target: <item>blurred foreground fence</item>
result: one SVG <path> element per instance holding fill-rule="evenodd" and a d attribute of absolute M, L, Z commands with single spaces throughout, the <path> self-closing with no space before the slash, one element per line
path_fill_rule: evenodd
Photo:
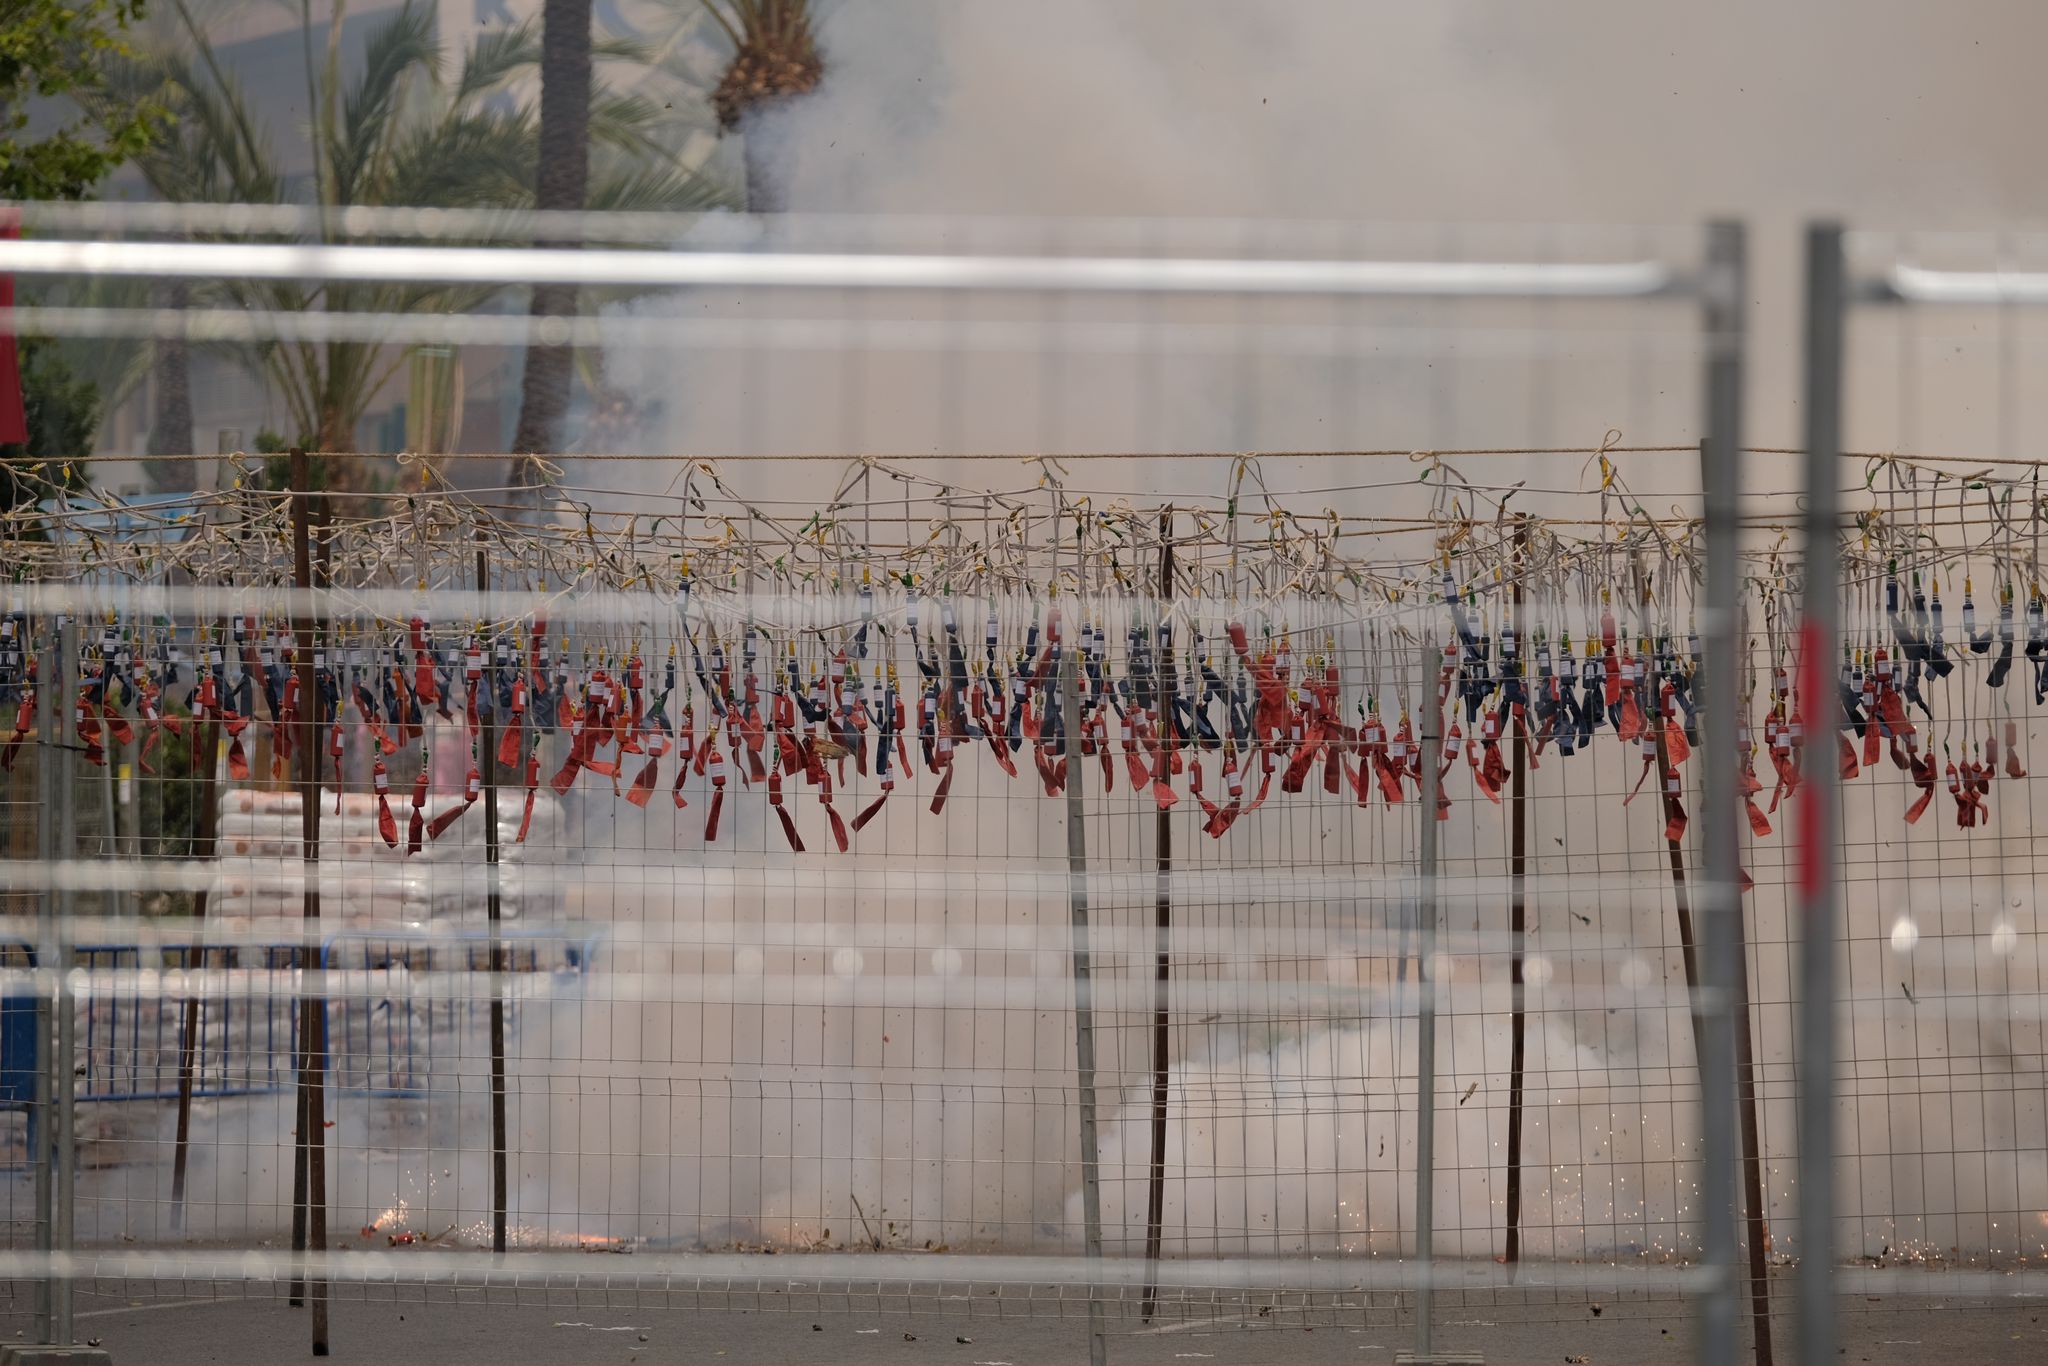
<path fill-rule="evenodd" d="M 16 310 L 24 331 L 334 346 L 588 346 L 640 415 L 611 448 L 521 466 L 464 454 L 225 456 L 241 485 L 133 503 L 50 485 L 7 524 L 14 596 L 0 603 L 9 983 L 0 1012 L 0 1096 L 21 1118 L 13 1271 L 39 1280 L 40 1333 L 67 1339 L 74 1293 L 276 1291 L 323 1314 L 328 1297 L 478 1285 L 538 1298 L 597 1290 L 651 1304 L 1086 1315 L 1098 1359 L 1140 1321 L 1398 1325 L 1427 1354 L 1462 1338 L 1454 1307 L 1508 1323 L 1610 1312 L 1695 1319 L 1701 1360 L 1772 1359 L 1772 1323 L 1795 1308 L 1806 1360 L 1841 1303 L 2038 1294 L 2048 1197 L 2028 727 L 2047 703 L 2033 466 L 1837 460 L 1840 432 L 1816 428 L 1824 481 L 1867 473 L 1851 526 L 1787 476 L 1789 452 L 1741 450 L 1743 247 L 1738 229 L 1623 238 L 1293 230 L 1250 245 L 1194 225 L 1067 225 L 1047 244 L 984 224 L 970 251 L 921 227 L 715 224 L 681 245 L 599 217 L 583 253 L 490 244 L 517 224 L 350 220 L 345 245 L 307 245 L 303 214 L 37 207 L 46 235 L 0 248 L 0 268 L 57 275 L 564 282 L 642 295 L 542 332 L 522 316 L 254 312 L 200 295 L 182 315 L 41 306 Z M 1817 621 L 1791 536 L 1810 515 L 1833 559 Z M 1814 1151 L 1829 1151 L 1846 1208 L 1812 1203 Z M 1827 1064 L 1833 1001 L 1847 1005 L 1849 1062 Z"/>

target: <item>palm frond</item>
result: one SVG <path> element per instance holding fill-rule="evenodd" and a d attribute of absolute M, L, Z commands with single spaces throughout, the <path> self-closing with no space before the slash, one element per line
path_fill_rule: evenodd
<path fill-rule="evenodd" d="M 653 166 L 629 163 L 614 167 L 594 168 L 588 195 L 589 208 L 594 211 L 695 213 L 737 208 L 739 198 L 734 188 L 705 175 L 674 166 Z"/>
<path fill-rule="evenodd" d="M 703 9 L 725 33 L 736 49 L 743 45 L 742 28 L 745 22 L 745 10 L 742 0 L 735 0 L 736 15 L 730 19 L 713 0 L 700 0 Z"/>
<path fill-rule="evenodd" d="M 433 207 L 480 207 L 528 204 L 532 196 L 537 140 L 532 113 L 522 110 L 482 110 L 446 120 L 404 135 L 392 152 L 388 193 L 389 202 Z"/>
<path fill-rule="evenodd" d="M 466 57 L 454 92 L 453 103 L 459 109 L 475 98 L 495 90 L 521 71 L 538 65 L 541 51 L 540 36 L 532 20 L 528 19 L 513 27 L 485 31 L 475 39 Z"/>
<path fill-rule="evenodd" d="M 201 200 L 260 203 L 278 201 L 282 194 L 282 178 L 267 142 L 250 116 L 240 84 L 224 73 L 222 81 L 203 81 L 188 67 L 176 75 L 183 95 L 176 107 L 190 123 L 189 130 L 181 128 L 177 148 L 182 174 L 196 184 L 190 197 Z"/>
<path fill-rule="evenodd" d="M 655 46 L 643 38 L 620 35 L 593 35 L 592 56 L 594 60 L 621 62 L 641 66 L 650 65 L 654 59 Z"/>
<path fill-rule="evenodd" d="M 434 33 L 434 13 L 416 0 L 408 0 L 399 11 L 367 38 L 362 75 L 345 97 L 332 160 L 333 188 L 337 204 L 357 203 L 381 151 L 389 144 L 408 75 L 420 70 L 432 75 L 438 68 L 440 48 Z"/>
<path fill-rule="evenodd" d="M 540 63 L 542 38 L 534 20 L 476 34 L 448 84 L 440 82 L 433 0 L 408 0 L 373 29 L 358 60 L 344 73 L 332 33 L 324 64 L 307 44 L 306 69 L 316 196 L 321 203 L 487 208 L 514 213 L 532 207 L 538 163 L 537 107 L 523 79 Z M 734 37 L 755 30 L 790 0 L 652 0 L 677 16 L 676 28 L 655 37 L 599 36 L 592 49 L 613 82 L 593 89 L 588 122 L 592 161 L 588 208 L 688 215 L 737 206 L 737 187 L 677 159 L 691 128 L 707 124 L 707 79 L 683 62 L 723 45 L 711 36 L 714 19 Z M 280 202 L 292 194 L 269 143 L 273 130 L 258 119 L 188 8 L 208 0 L 165 0 L 183 21 L 181 41 L 126 63 L 106 88 L 109 100 L 158 99 L 177 115 L 139 161 L 156 193 L 171 200 Z M 303 438 L 346 440 L 406 350 L 373 342 L 274 342 L 209 348 L 259 378 Z M 483 308 L 500 292 L 496 287 L 336 281 L 322 285 L 226 279 L 192 282 L 191 303 L 282 313 L 313 311 L 401 314 Z M 95 357 L 112 393 L 148 370 L 150 347 Z M 588 302 L 603 304 L 614 292 L 591 291 Z"/>
<path fill-rule="evenodd" d="M 654 101 L 639 93 L 621 92 L 600 87 L 593 90 L 590 101 L 588 132 L 594 146 L 608 146 L 627 153 L 648 156 L 664 161 L 672 160 L 673 151 L 652 135 L 662 122 L 663 112 Z"/>
<path fill-rule="evenodd" d="M 221 63 L 204 30 L 197 24 L 184 0 L 173 0 L 175 8 L 213 87 L 222 90 L 233 89 L 234 82 Z M 234 129 L 236 139 L 244 148 L 254 148 L 261 142 L 254 121 L 249 118 L 246 106 L 236 101 L 231 110 L 240 120 Z M 200 82 L 194 81 L 190 84 L 196 89 Z"/>

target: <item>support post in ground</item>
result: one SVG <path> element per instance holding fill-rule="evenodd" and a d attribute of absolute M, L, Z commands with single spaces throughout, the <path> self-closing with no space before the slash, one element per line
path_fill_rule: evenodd
<path fill-rule="evenodd" d="M 1416 1249 L 1420 1285 L 1417 1298 L 1415 1361 L 1421 1363 L 1433 1361 L 1432 1349 L 1436 1036 L 1435 964 L 1437 912 L 1438 815 L 1441 787 L 1442 708 L 1434 685 L 1442 651 L 1425 628 L 1421 650 L 1420 711 L 1421 824 L 1418 867 L 1417 1078 Z"/>
<path fill-rule="evenodd" d="M 1510 966 L 1511 998 L 1509 1091 L 1505 1162 L 1506 1166 L 1503 1259 L 1511 1279 L 1519 1262 L 1521 1236 L 1523 1115 L 1526 1063 L 1526 998 L 1524 972 L 1526 942 L 1527 782 L 1530 754 L 1526 685 L 1523 709 L 1513 719 L 1514 765 L 1510 790 Z M 1513 626 L 1518 649 L 1512 665 L 1526 681 L 1529 673 L 1522 663 L 1530 647 L 1524 612 L 1524 584 L 1528 538 L 1527 516 L 1522 516 L 1517 525 L 1513 590 Z"/>
<path fill-rule="evenodd" d="M 178 1073 L 178 1092 L 170 1218 L 172 1230 L 183 1230 L 184 1220 L 193 1094 L 198 1054 L 201 1005 L 198 994 L 187 995 L 182 1008 Z M 218 722 L 210 718 L 194 726 L 192 763 L 198 802 L 191 859 L 195 862 L 211 862 L 216 851 L 218 802 L 217 781 Z M 194 942 L 186 951 L 186 970 L 195 979 L 204 967 L 205 947 L 201 940 L 209 899 L 209 889 L 203 885 L 195 892 L 193 904 Z M 208 665 L 201 654 L 194 667 L 203 671 Z"/>
<path fill-rule="evenodd" d="M 1080 739 L 1081 720 L 1080 689 L 1083 676 L 1078 664 L 1081 626 L 1078 617 L 1061 649 L 1060 682 L 1064 735 L 1065 783 L 1071 931 L 1071 969 L 1075 1000 L 1076 1062 L 1085 1254 L 1089 1270 L 1090 1366 L 1105 1366 L 1107 1357 L 1105 1313 L 1100 1275 L 1103 1252 L 1096 1094 L 1096 1065 L 1084 808 L 1081 789 L 1085 771 Z"/>
<path fill-rule="evenodd" d="M 502 880 L 496 764 L 496 675 L 494 642 L 479 641 L 477 647 L 485 651 L 484 672 L 480 685 L 489 693 L 481 712 L 479 767 L 483 803 L 487 882 L 487 914 L 491 984 L 489 1016 L 492 1173 L 492 1223 L 493 1251 L 500 1253 L 507 1251 L 508 1223 L 508 1161 L 505 992 L 506 955 L 501 934 Z M 476 555 L 476 588 L 480 596 L 489 591 L 488 557 L 480 527 Z"/>
<path fill-rule="evenodd" d="M 1723 222 L 1709 227 L 1702 294 L 1706 351 L 1705 437 L 1701 452 L 1706 587 L 1701 618 L 1705 679 L 1701 834 L 1703 879 L 1695 899 L 1701 914 L 1701 1049 L 1703 1256 L 1705 1274 L 1699 1361 L 1720 1366 L 1738 1355 L 1740 1303 L 1737 1285 L 1737 1133 L 1736 1036 L 1742 957 L 1736 722 L 1739 705 L 1738 617 L 1740 582 L 1741 419 L 1746 285 L 1744 232 L 1739 224 Z"/>
<path fill-rule="evenodd" d="M 37 1253 L 49 1258 L 55 1251 L 54 1125 L 52 1112 L 54 1099 L 56 991 L 50 983 L 59 954 L 54 898 L 46 886 L 36 899 L 38 976 L 45 980 L 36 993 L 36 1063 L 33 1104 L 29 1125 L 34 1175 L 35 1245 Z M 50 628 L 43 637 L 37 669 L 38 737 L 37 756 L 40 809 L 37 813 L 37 861 L 45 879 L 52 877 L 59 858 L 55 815 L 68 768 L 68 752 L 61 749 L 63 698 L 60 633 Z M 55 1278 L 47 1266 L 35 1283 L 35 1336 L 39 1343 L 53 1343 Z"/>
<path fill-rule="evenodd" d="M 48 1131 L 53 1150 L 54 1204 L 53 1252 L 68 1257 L 75 1245 L 76 1152 L 76 1012 L 69 986 L 76 937 L 77 897 L 68 885 L 61 887 L 55 897 L 57 925 L 53 988 L 56 1048 L 51 1077 L 55 1092 L 55 1121 Z M 58 794 L 58 859 L 68 863 L 76 854 L 76 755 L 80 748 L 74 699 L 79 691 L 79 639 L 76 618 L 67 618 L 59 632 L 58 705 L 60 743 L 57 750 Z M 54 1277 L 51 1285 L 52 1340 L 60 1346 L 74 1343 L 73 1278 L 65 1272 Z"/>
<path fill-rule="evenodd" d="M 1169 994 L 1171 955 L 1173 845 L 1170 811 L 1162 807 L 1155 815 L 1155 951 L 1152 1035 L 1152 1076 L 1150 1158 L 1147 1198 L 1147 1277 L 1141 1304 L 1141 1315 L 1148 1322 L 1156 1312 L 1157 1270 L 1162 1253 L 1170 1046 Z M 1169 506 L 1160 513 L 1161 539 L 1155 669 L 1160 699 L 1159 738 L 1169 754 L 1173 748 L 1177 681 L 1168 616 L 1174 592 L 1173 512 Z"/>
<path fill-rule="evenodd" d="M 300 1131 L 306 1150 L 306 1250 L 315 1261 L 307 1288 L 312 1307 L 311 1346 L 315 1356 L 329 1353 L 329 1286 L 319 1262 L 327 1250 L 326 1160 L 324 1085 L 327 1062 L 325 993 L 312 985 L 325 966 L 320 960 L 319 924 L 321 912 L 319 876 L 320 723 L 323 719 L 314 655 L 320 638 L 320 614 L 309 608 L 298 614 L 294 623 L 301 731 L 297 754 L 302 813 L 303 933 L 299 957 L 302 977 L 300 1003 Z M 303 449 L 294 447 L 290 454 L 290 498 L 295 584 L 304 594 L 313 588 L 310 527 L 309 463 Z"/>
<path fill-rule="evenodd" d="M 1828 668 L 1839 652 L 1839 470 L 1844 294 L 1842 235 L 1839 225 L 1818 223 L 1808 231 L 1805 356 L 1806 496 L 1803 622 L 1800 641 L 1800 691 L 1809 733 L 1797 818 L 1799 865 L 1797 908 L 1800 948 L 1798 1136 L 1800 1172 L 1796 1328 L 1802 1366 L 1835 1359 L 1834 1095 L 1836 1078 L 1837 762 L 1832 747 L 1817 743 L 1821 717 L 1833 714 Z"/>

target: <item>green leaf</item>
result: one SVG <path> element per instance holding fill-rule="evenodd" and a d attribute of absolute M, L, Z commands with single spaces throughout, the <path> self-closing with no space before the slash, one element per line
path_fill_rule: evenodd
<path fill-rule="evenodd" d="M 9 0 L 0 11 L 0 199 L 79 199 L 144 144 L 162 112 L 148 103 L 126 107 L 118 120 L 104 121 L 62 117 L 51 127 L 30 133 L 27 109 L 31 101 L 65 98 L 80 104 L 102 87 L 107 59 L 126 52 L 125 31 L 141 11 L 140 0 Z"/>
<path fill-rule="evenodd" d="M 434 36 L 434 11 L 411 0 L 368 38 L 362 74 L 344 98 L 341 124 L 332 153 L 335 202 L 342 205 L 355 204 L 376 173 L 378 156 L 390 145 L 397 131 L 395 124 L 408 76 L 421 71 L 431 78 L 438 69 L 440 47 Z"/>
<path fill-rule="evenodd" d="M 525 69 L 538 66 L 541 52 L 540 37 L 530 18 L 513 27 L 486 31 L 478 36 L 466 57 L 455 91 L 455 102 L 459 106 L 479 96 L 492 92 Z"/>

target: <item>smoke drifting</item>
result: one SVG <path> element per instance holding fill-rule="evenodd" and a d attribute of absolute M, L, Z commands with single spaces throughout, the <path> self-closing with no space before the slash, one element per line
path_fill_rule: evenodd
<path fill-rule="evenodd" d="M 1595 0 L 1562 6 L 1153 3 L 871 3 L 838 9 L 823 33 L 830 69 L 818 95 L 782 110 L 770 133 L 786 156 L 790 220 L 768 234 L 793 246 L 1594 259 L 1694 251 L 1705 216 L 1740 216 L 1754 227 L 1748 438 L 1761 445 L 1797 441 L 1798 224 L 1822 212 L 1870 225 L 1978 225 L 2048 212 L 2028 141 L 2048 94 L 2019 64 L 2048 34 L 2048 16 L 2017 2 L 1932 12 L 1907 4 L 1724 5 L 1711 18 Z M 697 293 L 650 310 L 734 326 L 730 344 L 612 357 L 613 377 L 664 408 L 650 449 L 695 455 L 893 452 L 1131 452 L 1144 458 L 1088 466 L 1087 483 L 1145 503 L 1221 492 L 1228 463 L 1160 459 L 1189 451 L 1592 445 L 1611 427 L 1637 442 L 1687 442 L 1699 436 L 1697 316 L 1682 307 L 1418 305 Z M 1413 1165 L 1395 1126 L 1383 1160 L 1362 1093 L 1395 1071 L 1387 1028 L 1376 1022 L 1279 1040 L 1223 1039 L 1180 1060 L 1173 1094 L 1193 1108 L 1236 1109 L 1228 1133 L 1175 1117 L 1172 1226 L 1188 1246 L 1220 1248 L 1286 1213 L 1304 1248 L 1385 1245 L 1348 1222 L 1354 1197 L 1388 1209 L 1404 1188 L 1376 1164 Z M 846 1229 L 854 1195 L 948 1237 L 944 1176 L 881 1174 L 931 1156 L 906 1135 L 887 1136 L 889 1066 L 863 1056 L 843 1074 L 859 1091 L 832 1120 L 783 1119 L 758 1100 L 731 1147 L 805 1154 L 780 1187 L 768 1176 L 675 1237 L 722 1224 L 788 1236 Z M 1849 444 L 1984 452 L 2023 434 L 1994 422 L 1997 344 L 1936 318 L 1900 366 L 1893 321 L 1860 322 L 1851 351 Z M 1613 1146 L 1639 1096 L 1612 1088 L 1641 1055 L 1545 1023 L 1544 1048 L 1573 1080 L 1543 1097 L 1584 1129 L 1546 1155 L 1580 1191 L 1615 1163 L 1667 1161 L 1692 1141 L 1689 1115 L 1638 1112 L 1622 1159 Z M 1026 1153 L 1074 1155 L 1066 1110 L 1019 1104 L 1000 1129 L 972 1116 L 951 1131 L 997 1179 L 964 1237 L 1028 1243 L 1036 1229 L 1071 1235 L 1070 1187 L 1050 1192 Z M 1999 1247 L 1990 1231 L 1914 1212 L 1956 1207 L 1945 1185 L 1896 1184 L 1874 1152 L 1857 1158 L 1852 1202 L 1862 1236 Z M 1137 1092 L 1108 1130 L 1112 1237 L 1131 1237 L 1141 1139 Z M 1559 1222 L 1670 1224 L 1692 1212 L 1678 1187 L 1602 1196 Z M 748 496 L 827 499 L 817 466 L 726 467 Z M 1275 494 L 1377 478 L 1377 468 L 1270 461 Z M 1578 487 L 1579 458 L 1488 465 L 1474 475 Z M 1900 1149 L 2009 1144 L 2001 1119 L 1897 1140 Z M 1759 866 L 1758 941 L 1788 943 L 1778 867 Z M 685 1111 L 644 1120 L 641 1152 L 684 1152 L 700 1119 Z M 709 1040 L 698 1060 L 758 1086 L 750 1039 Z M 1419 502 L 1380 492 L 1327 495 L 1336 511 L 1416 512 Z M 1465 1230 L 1488 1229 L 1493 1192 L 1477 1187 L 1446 1201 Z M 1489 1091 L 1501 1085 L 1498 1038 L 1475 1030 L 1464 1045 Z M 1021 897 L 962 917 L 1048 921 L 1062 908 Z M 1759 999 L 1789 1000 L 1788 959 L 1776 952 L 1758 961 Z M 1687 461 L 1642 476 L 1677 502 L 1697 487 Z M 2043 1190 L 2030 1175 L 1994 1196 L 1993 1207 L 2037 1211 Z M 1659 1241 L 1612 1229 L 1565 1253 L 1610 1253 Z M 1361 1099 L 1302 1096 L 1306 1080 L 1358 1076 Z M 1659 898 L 1643 894 L 1631 943 L 1658 943 Z M 919 471 L 979 488 L 997 467 L 937 464 Z M 1469 1110 L 1454 1130 L 1485 1152 L 1491 1121 Z M 1766 1114 L 1766 1155 L 1783 1156 L 1789 1113 Z M 1035 1037 L 1053 1058 L 1071 1029 L 1059 1012 Z M 1221 1188 L 1214 1167 L 1259 1167 L 1272 1175 Z M 1297 1160 L 1359 1180 L 1283 1178 Z M 1790 1200 L 1773 1176 L 1772 1219 L 1784 1237 Z M 1516 506 L 1543 513 L 1575 501 L 1532 494 Z M 1784 471 L 1758 459 L 1751 477 L 1782 490 Z M 886 900 L 845 907 L 849 918 L 890 914 Z M 1018 1070 L 1001 1082 L 1020 1096 L 1035 1078 Z M 1642 1055 L 1686 1060 L 1661 1040 Z M 1489 225 L 1595 224 L 1593 231 Z"/>
<path fill-rule="evenodd" d="M 2032 132 L 2048 120 L 2048 95 L 2026 64 L 2048 37 L 2048 12 L 2019 0 L 1927 7 L 1904 0 L 1826 0 L 1794 7 L 1742 0 L 1706 12 L 1597 0 L 1534 7 L 1498 0 L 1407 7 L 1307 0 L 1282 6 L 1243 6 L 1219 0 L 946 4 L 940 0 L 876 0 L 836 11 L 824 29 L 831 73 L 818 95 L 786 114 L 792 209 L 808 212 L 1121 216 L 1387 223 L 1693 225 L 1710 215 L 1740 216 L 1753 226 L 1755 346 L 1748 430 L 1760 445 L 1797 440 L 1798 225 L 1817 214 L 1881 229 L 1992 228 L 2048 221 L 2048 181 L 2039 176 Z M 1984 405 L 1943 404 L 1989 358 L 1968 337 L 1930 390 L 1919 436 L 1945 417 L 1973 449 L 1989 444 Z M 1895 445 L 1902 421 L 1877 372 L 1851 399 L 1850 442 Z M 1588 415 L 1604 425 L 1626 425 L 1627 411 Z M 1256 426 L 1245 444 L 1274 446 Z"/>

